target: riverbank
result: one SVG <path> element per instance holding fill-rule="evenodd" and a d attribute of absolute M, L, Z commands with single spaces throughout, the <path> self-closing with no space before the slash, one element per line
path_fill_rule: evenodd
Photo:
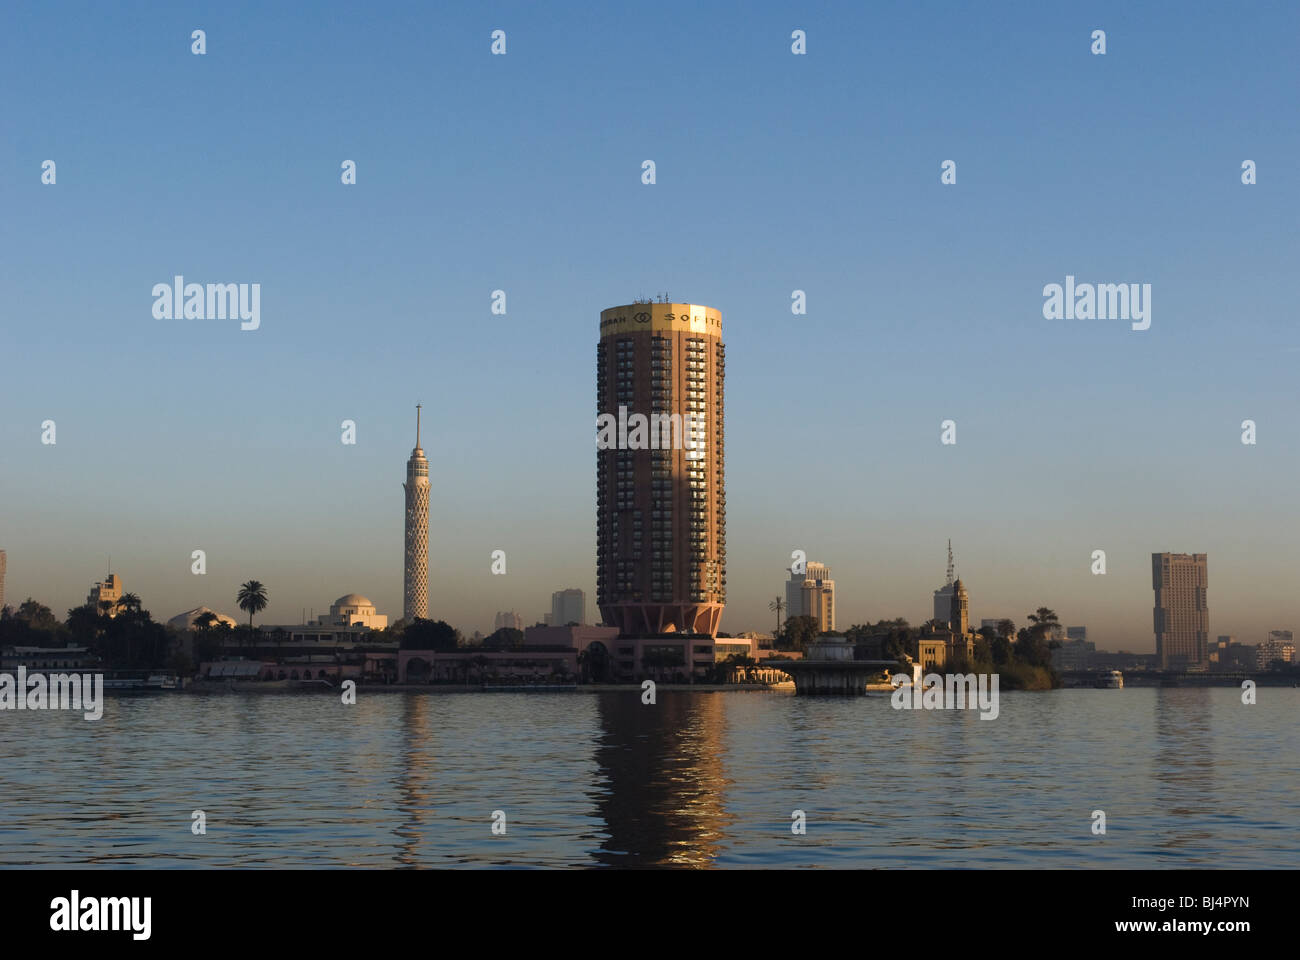
<path fill-rule="evenodd" d="M 491 690 L 480 685 L 444 684 L 361 684 L 356 687 L 358 694 L 385 693 L 494 693 L 500 692 L 567 693 L 639 692 L 643 689 L 639 683 L 622 684 L 584 684 L 556 690 L 553 686 L 532 687 L 528 685 L 493 685 Z M 250 682 L 191 681 L 185 688 L 186 693 L 339 693 L 341 688 L 324 686 L 314 683 L 309 686 L 288 686 L 282 681 Z M 678 684 L 656 683 L 656 692 L 766 692 L 791 693 L 795 690 L 792 682 L 777 684 Z"/>

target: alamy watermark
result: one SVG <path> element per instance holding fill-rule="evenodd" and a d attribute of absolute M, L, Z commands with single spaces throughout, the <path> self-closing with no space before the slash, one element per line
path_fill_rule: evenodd
<path fill-rule="evenodd" d="M 260 326 L 260 283 L 185 283 L 183 276 L 176 274 L 172 284 L 160 283 L 154 285 L 150 294 L 155 298 L 152 312 L 155 319 L 241 319 L 241 331 L 257 330 Z"/>
<path fill-rule="evenodd" d="M 912 684 L 909 675 L 900 673 L 893 676 L 891 682 L 895 689 L 891 697 L 891 706 L 895 709 L 935 710 L 944 709 L 979 709 L 982 720 L 994 720 L 999 714 L 999 674 L 926 674 L 920 684 Z"/>
<path fill-rule="evenodd" d="M 103 714 L 103 674 L 79 674 L 35 672 L 29 675 L 25 666 L 18 666 L 17 675 L 0 672 L 0 710 L 82 710 L 85 720 L 100 720 Z"/>
<path fill-rule="evenodd" d="M 50 930 L 57 932 L 106 932 L 119 931 L 130 932 L 135 941 L 149 940 L 151 935 L 151 897 L 84 897 L 75 888 L 68 897 L 58 897 L 51 900 Z"/>
<path fill-rule="evenodd" d="M 596 442 L 598 449 L 654 450 L 663 449 L 682 449 L 702 453 L 705 443 L 707 418 L 702 414 L 688 412 L 684 414 L 627 414 L 627 406 L 620 406 L 617 417 L 611 413 L 598 414 Z"/>
<path fill-rule="evenodd" d="M 1053 282 L 1043 287 L 1044 304 L 1042 310 L 1044 319 L 1068 319 L 1132 320 L 1132 330 L 1147 330 L 1151 323 L 1151 283 L 1094 284 L 1090 283 L 1075 284 L 1074 275 L 1066 275 L 1064 286 Z"/>

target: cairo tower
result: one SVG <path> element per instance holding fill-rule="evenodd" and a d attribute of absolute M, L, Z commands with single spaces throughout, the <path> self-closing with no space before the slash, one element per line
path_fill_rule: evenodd
<path fill-rule="evenodd" d="M 658 442 L 652 425 L 650 446 L 633 441 L 636 431 L 619 431 L 619 441 L 597 450 L 597 602 L 605 624 L 619 627 L 624 636 L 651 636 L 680 632 L 716 636 L 725 602 L 726 571 L 723 403 L 724 363 L 720 311 L 709 307 L 682 303 L 640 302 L 601 311 L 597 360 L 597 414 L 643 416 L 655 423 L 682 421 L 683 442 Z"/>
<path fill-rule="evenodd" d="M 428 618 L 428 514 L 430 487 L 428 462 L 420 445 L 420 405 L 417 405 L 417 431 L 416 444 L 406 466 L 405 499 L 404 607 L 403 618 L 408 625 L 416 618 Z"/>

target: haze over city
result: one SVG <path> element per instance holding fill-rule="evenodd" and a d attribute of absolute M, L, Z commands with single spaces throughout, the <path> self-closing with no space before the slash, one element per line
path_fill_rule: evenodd
<path fill-rule="evenodd" d="M 423 5 L 376 13 L 333 3 L 311 18 L 254 8 L 203 12 L 210 53 L 190 58 L 191 10 L 145 16 L 86 5 L 73 17 L 29 7 L 0 38 L 0 107 L 16 131 L 0 157 L 0 281 L 6 294 L 0 333 L 0 548 L 8 552 L 7 603 L 33 596 L 63 616 L 111 566 L 159 619 L 203 604 L 234 615 L 237 584 L 255 577 L 269 586 L 268 622 L 291 622 L 354 590 L 395 619 L 402 612 L 402 468 L 414 442 L 414 404 L 422 401 L 430 469 L 429 615 L 488 633 L 499 609 L 540 620 L 555 589 L 581 587 L 595 620 L 595 358 L 600 310 L 659 292 L 721 310 L 727 354 L 727 632 L 770 630 L 792 549 L 832 568 L 840 625 L 897 616 L 926 620 L 951 539 L 974 618 L 1024 616 L 1046 604 L 1104 649 L 1152 650 L 1151 552 L 1208 553 L 1210 632 L 1254 642 L 1293 622 L 1295 436 L 1297 139 L 1289 74 L 1298 17 L 1294 6 L 1253 7 L 1227 18 L 1178 5 L 1139 20 L 1118 3 L 1079 14 L 1025 3 L 1013 14 L 920 5 L 798 13 L 667 5 L 661 21 L 634 10 L 497 7 L 511 34 L 508 57 L 483 56 L 489 23 L 475 10 L 446 10 L 439 33 L 410 29 Z M 1152 284 L 1152 325 L 1042 318 L 1042 288 L 1067 276 Z M 155 320 L 150 289 L 180 273 L 197 282 L 260 282 L 261 329 L 223 320 Z M 1113 43 L 1098 59 L 1077 38 L 1104 21 Z M 791 26 L 807 29 L 816 58 L 789 56 Z M 357 186 L 339 186 L 342 160 L 357 161 Z M 38 180 L 45 159 L 59 162 L 57 187 Z M 1239 183 L 1242 160 L 1259 164 L 1258 185 Z M 940 421 L 956 420 L 957 444 L 940 445 Z M 791 291 L 807 291 L 808 314 L 791 315 Z M 207 575 L 190 574 L 192 550 L 207 551 Z M 1239 442 L 1245 418 L 1258 422 L 1258 444 Z M 1094 549 L 1107 551 L 1107 575 L 1089 573 Z M 957 185 L 939 184 L 945 159 L 958 163 Z M 755 71 L 752 48 L 767 44 L 771 63 Z M 640 182 L 643 160 L 657 161 L 657 183 Z M 40 443 L 44 420 L 57 422 L 57 444 Z M 507 575 L 489 573 L 496 549 L 507 554 Z M 490 312 L 495 289 L 509 296 L 505 316 Z M 357 422 L 357 444 L 339 442 L 347 419 Z"/>

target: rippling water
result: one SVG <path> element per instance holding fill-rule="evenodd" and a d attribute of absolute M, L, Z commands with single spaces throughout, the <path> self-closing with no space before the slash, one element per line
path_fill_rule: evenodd
<path fill-rule="evenodd" d="M 1262 687 L 1255 706 L 1243 706 L 1236 689 L 1131 689 L 1002 694 L 999 719 L 982 722 L 974 711 L 894 711 L 886 694 L 857 699 L 803 698 L 784 692 L 660 693 L 656 706 L 641 705 L 639 691 L 593 694 L 362 694 L 354 707 L 331 695 L 147 695 L 110 698 L 98 723 L 64 712 L 0 712 L 0 865 L 197 867 L 476 866 L 1011 867 L 1300 867 L 1296 725 L 1300 690 Z M 806 811 L 807 835 L 791 835 L 791 812 Z M 206 811 L 207 835 L 191 834 L 193 810 Z M 1105 810 L 1107 834 L 1093 836 L 1091 812 Z M 496 809 L 506 816 L 506 835 L 490 832 Z"/>

